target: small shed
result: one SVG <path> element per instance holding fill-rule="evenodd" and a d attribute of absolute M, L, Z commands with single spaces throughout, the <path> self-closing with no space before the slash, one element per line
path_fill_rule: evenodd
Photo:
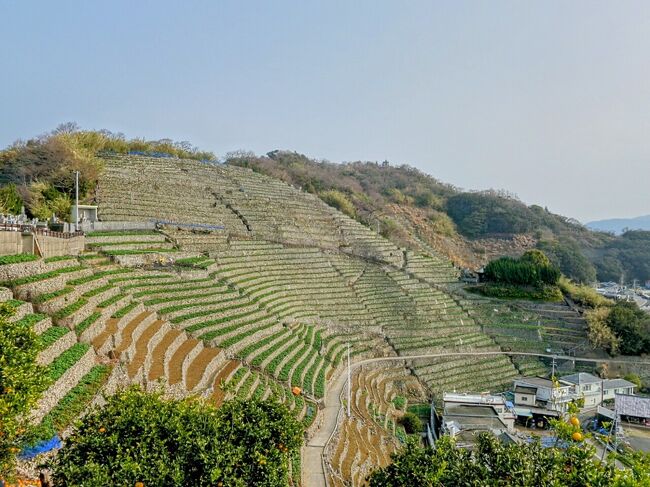
<path fill-rule="evenodd" d="M 514 401 L 515 405 L 535 406 L 537 398 L 537 388 L 528 386 L 516 385 L 514 389 Z"/>
<path fill-rule="evenodd" d="M 78 212 L 79 223 L 84 222 L 94 222 L 98 220 L 97 215 L 97 205 L 78 205 Z M 70 221 L 74 223 L 76 213 L 77 205 L 72 205 L 71 210 Z"/>

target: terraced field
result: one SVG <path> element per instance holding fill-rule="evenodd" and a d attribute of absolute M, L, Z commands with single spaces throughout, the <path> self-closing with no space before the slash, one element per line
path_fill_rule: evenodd
<path fill-rule="evenodd" d="M 482 330 L 506 350 L 541 352 L 548 350 L 559 353 L 583 355 L 590 352 L 589 346 L 587 325 L 584 317 L 564 303 L 538 303 L 519 301 L 506 302 L 479 297 L 465 292 L 458 300 L 481 326 Z"/>
<path fill-rule="evenodd" d="M 327 466 L 329 484 L 334 486 L 363 485 L 365 478 L 372 469 L 387 465 L 390 461 L 390 456 L 405 438 L 403 428 L 397 424 L 409 401 L 420 401 L 425 398 L 417 379 L 401 366 L 377 365 L 359 370 L 352 376 L 351 407 L 351 416 L 341 415 L 336 433 L 325 452 L 329 460 Z M 404 404 L 399 403 L 396 398 L 400 399 Z"/>
<path fill-rule="evenodd" d="M 87 403 L 102 386 L 109 392 L 122 384 L 137 383 L 148 389 L 162 388 L 172 396 L 198 395 L 219 404 L 229 397 L 274 398 L 285 403 L 311 431 L 330 381 L 339 375 L 349 345 L 353 360 L 363 357 L 403 356 L 452 351 L 498 350 L 507 334 L 494 333 L 487 321 L 484 303 L 448 293 L 447 285 L 457 280 L 458 273 L 449 262 L 437 256 L 407 252 L 309 194 L 275 180 L 238 167 L 204 164 L 193 161 L 135 156 L 105 156 L 106 168 L 98 183 L 97 202 L 103 224 L 141 223 L 143 230 L 89 232 L 86 251 L 78 258 L 0 266 L 0 281 L 15 295 L 16 319 L 30 319 L 46 345 L 38 360 L 53 370 L 54 384 L 34 419 L 59 426 L 75 415 L 60 412 L 71 404 L 76 415 L 81 414 L 80 397 Z M 332 452 L 332 483 L 360 483 L 369 466 L 387 462 L 401 432 L 394 426 L 398 414 L 391 402 L 403 388 L 435 396 L 452 389 L 473 392 L 503 389 L 519 371 L 507 357 L 479 360 L 468 357 L 451 360 L 415 361 L 412 371 L 396 367 L 374 367 L 355 376 L 354 418 L 341 426 L 341 439 Z M 521 362 L 519 370 L 535 371 L 539 364 Z M 557 341 L 550 326 L 543 332 Z"/>

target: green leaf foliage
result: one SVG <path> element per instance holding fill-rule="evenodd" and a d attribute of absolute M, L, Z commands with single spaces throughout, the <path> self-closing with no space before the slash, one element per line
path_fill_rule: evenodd
<path fill-rule="evenodd" d="M 400 419 L 400 423 L 408 434 L 418 434 L 423 431 L 423 424 L 419 417 L 415 414 L 410 412 L 405 413 Z"/>
<path fill-rule="evenodd" d="M 289 485 L 289 462 L 302 445 L 302 428 L 284 406 L 266 401 L 230 401 L 217 409 L 199 400 L 163 400 L 160 395 L 143 393 L 136 388 L 129 388 L 109 398 L 105 406 L 91 411 L 76 427 L 53 463 L 55 485 L 134 485 L 137 481 L 149 485 L 181 486 L 200 485 L 249 486 L 253 485 L 284 486 Z"/>
<path fill-rule="evenodd" d="M 525 286 L 535 286 L 540 287 L 546 285 L 555 286 L 559 281 L 561 274 L 558 268 L 551 264 L 544 254 L 538 250 L 533 250 L 525 253 L 521 258 L 517 259 L 509 257 L 504 257 L 491 261 L 485 268 L 485 277 L 490 281 L 498 283 Z"/>
<path fill-rule="evenodd" d="M 30 410 L 35 407 L 42 393 L 47 387 L 49 382 L 43 367 L 38 365 L 36 360 L 40 347 L 40 340 L 31 328 L 32 321 L 26 319 L 13 322 L 7 320 L 14 311 L 11 307 L 3 303 L 0 306 L 0 478 L 10 478 L 14 472 L 15 456 L 20 445 L 19 437 L 30 427 L 27 421 L 27 416 Z"/>
<path fill-rule="evenodd" d="M 393 463 L 372 473 L 369 477 L 369 487 L 412 487 L 469 486 L 473 487 L 500 486 L 534 487 L 543 486 L 582 487 L 588 486 L 615 487 L 650 485 L 650 472 L 647 455 L 633 456 L 634 469 L 617 470 L 611 462 L 601 462 L 594 457 L 595 449 L 588 444 L 570 442 L 566 449 L 545 448 L 538 442 L 519 444 L 513 443 L 505 444 L 489 433 L 481 433 L 473 450 L 458 448 L 449 436 L 443 436 L 437 443 L 435 449 L 419 447 L 416 441 L 408 440 L 404 449 L 393 456 Z"/>
<path fill-rule="evenodd" d="M 17 254 L 0 256 L 0 265 L 4 265 L 18 263 L 28 262 L 37 260 L 38 258 L 35 254 L 30 254 L 20 253 L 22 254 Z"/>
<path fill-rule="evenodd" d="M 641 310 L 634 302 L 618 301 L 610 310 L 605 322 L 620 340 L 620 352 L 627 355 L 637 355 L 650 352 L 650 315 Z"/>

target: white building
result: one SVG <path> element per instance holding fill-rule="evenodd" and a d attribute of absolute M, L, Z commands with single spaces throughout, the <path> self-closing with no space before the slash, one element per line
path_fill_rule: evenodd
<path fill-rule="evenodd" d="M 553 411 L 566 412 L 568 405 L 572 400 L 576 400 L 579 396 L 575 394 L 571 385 L 565 383 L 559 382 L 555 384 L 549 379 L 538 377 L 526 377 L 514 380 L 515 396 L 515 404 L 519 406 L 525 406 L 531 408 L 541 407 Z"/>
<path fill-rule="evenodd" d="M 447 434 L 455 438 L 458 446 L 464 448 L 472 448 L 477 434 L 488 431 L 504 441 L 515 441 L 509 434 L 514 428 L 515 415 L 506 405 L 505 399 L 501 396 L 494 396 L 487 394 L 472 394 L 444 393 L 441 429 L 441 434 Z"/>
<path fill-rule="evenodd" d="M 623 379 L 602 379 L 588 373 L 577 373 L 563 377 L 554 384 L 551 380 L 538 377 L 525 377 L 514 381 L 515 406 L 531 408 L 540 407 L 563 413 L 567 411 L 568 405 L 571 401 L 584 398 L 584 407 L 593 409 L 607 400 L 614 399 L 615 394 L 633 395 L 635 387 L 633 383 Z"/>
<path fill-rule="evenodd" d="M 630 395 L 634 395 L 635 384 L 632 383 L 624 379 L 613 379 L 609 380 L 603 380 L 602 389 L 603 393 L 602 401 L 614 399 L 616 394 Z"/>
<path fill-rule="evenodd" d="M 599 405 L 603 399 L 603 393 L 602 386 L 603 380 L 589 373 L 578 373 L 562 377 L 561 382 L 572 386 L 575 394 L 580 397 L 584 397 L 584 407 L 589 408 L 593 408 Z"/>

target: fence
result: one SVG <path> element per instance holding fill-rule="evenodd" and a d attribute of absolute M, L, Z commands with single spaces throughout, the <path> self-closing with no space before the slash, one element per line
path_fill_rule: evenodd
<path fill-rule="evenodd" d="M 83 232 L 80 231 L 76 232 L 63 232 L 53 231 L 46 227 L 42 227 L 26 224 L 18 224 L 2 223 L 0 226 L 0 231 L 11 231 L 25 233 L 42 235 L 51 237 L 68 239 L 70 238 L 82 236 Z"/>

